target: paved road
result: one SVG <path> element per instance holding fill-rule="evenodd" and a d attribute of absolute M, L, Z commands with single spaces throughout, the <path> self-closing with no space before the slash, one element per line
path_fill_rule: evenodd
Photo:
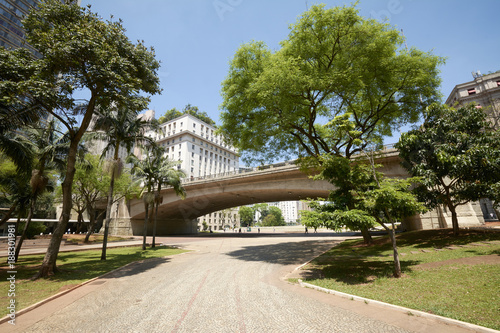
<path fill-rule="evenodd" d="M 174 244 L 194 250 L 186 254 L 134 264 L 73 291 L 26 314 L 18 316 L 16 327 L 0 326 L 0 332 L 7 327 L 9 332 L 191 332 L 380 332 L 469 332 L 456 327 L 450 327 L 432 320 L 417 317 L 373 305 L 368 305 L 300 287 L 286 282 L 283 277 L 298 265 L 325 251 L 342 239 L 324 234 L 290 235 L 254 237 L 242 236 L 175 238 L 164 239 L 165 243 Z"/>

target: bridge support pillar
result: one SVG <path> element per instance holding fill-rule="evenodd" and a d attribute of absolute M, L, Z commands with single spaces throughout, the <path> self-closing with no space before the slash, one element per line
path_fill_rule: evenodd
<path fill-rule="evenodd" d="M 173 219 L 163 219 L 157 221 L 156 236 L 178 235 L 189 234 L 195 234 L 198 232 L 197 227 L 197 220 Z M 144 220 L 131 219 L 130 223 L 132 235 L 137 236 L 143 236 L 144 224 Z M 153 220 L 148 222 L 147 235 L 152 237 L 153 229 Z"/>
<path fill-rule="evenodd" d="M 442 207 L 440 206 L 435 209 L 421 215 L 416 215 L 403 219 L 403 228 L 409 231 L 414 230 L 448 228 L 452 228 L 451 213 Z M 471 202 L 457 207 L 458 222 L 460 227 L 475 227 L 484 225 L 484 219 L 478 202 Z"/>
<path fill-rule="evenodd" d="M 169 219 L 167 220 L 163 219 L 157 221 L 157 226 L 156 235 L 159 236 L 171 235 L 194 234 L 198 232 L 197 228 L 197 220 L 173 219 Z M 109 235 L 137 236 L 143 236 L 144 220 L 140 220 L 127 218 L 115 218 L 110 221 Z M 148 221 L 148 236 L 152 236 L 153 228 L 153 221 Z M 99 232 L 104 233 L 104 225 Z"/>

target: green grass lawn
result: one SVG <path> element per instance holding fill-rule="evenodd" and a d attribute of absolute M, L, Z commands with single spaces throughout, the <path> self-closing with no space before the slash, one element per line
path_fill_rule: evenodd
<path fill-rule="evenodd" d="M 356 240 L 346 241 L 317 258 L 302 269 L 309 271 L 304 281 L 318 286 L 443 316 L 499 330 L 500 326 L 500 232 L 463 231 L 457 239 L 450 230 L 427 230 L 399 234 L 397 240 L 403 274 L 402 278 L 397 279 L 392 277 L 393 267 L 392 246 L 388 237 L 376 238 L 373 246 L 364 246 L 361 241 Z"/>
<path fill-rule="evenodd" d="M 144 251 L 139 247 L 107 248 L 107 260 L 100 261 L 101 250 L 95 250 L 72 252 L 59 252 L 57 264 L 60 271 L 55 275 L 46 279 L 31 280 L 38 270 L 43 259 L 43 255 L 22 256 L 16 265 L 16 288 L 15 292 L 16 310 L 18 311 L 60 292 L 132 262 L 153 258 L 158 258 L 186 252 L 185 250 L 161 246 L 153 249 L 149 248 Z M 11 298 L 8 296 L 9 282 L 3 278 L 0 282 L 0 300 L 0 317 L 7 315 L 7 306 Z M 5 278 L 8 270 L 6 260 L 0 264 L 0 270 Z"/>

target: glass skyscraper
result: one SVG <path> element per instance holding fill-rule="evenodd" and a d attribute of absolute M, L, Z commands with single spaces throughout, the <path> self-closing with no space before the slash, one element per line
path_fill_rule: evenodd
<path fill-rule="evenodd" d="M 15 49 L 21 47 L 25 47 L 31 50 L 35 55 L 39 55 L 34 49 L 25 42 L 25 33 L 21 21 L 31 8 L 35 7 L 39 2 L 39 0 L 0 0 L 0 47 L 4 47 L 10 49 Z M 61 2 L 65 2 L 65 0 L 61 0 Z"/>
<path fill-rule="evenodd" d="M 27 47 L 35 54 L 35 50 L 25 43 L 24 32 L 21 21 L 31 8 L 35 6 L 40 1 L 36 0 L 0 0 L 0 46 L 7 48 L 13 49 L 21 47 Z"/>

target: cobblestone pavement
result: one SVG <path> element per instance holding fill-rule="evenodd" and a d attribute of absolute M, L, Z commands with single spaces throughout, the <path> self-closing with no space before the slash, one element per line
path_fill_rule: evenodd
<path fill-rule="evenodd" d="M 63 305 L 52 304 L 53 310 L 45 310 L 41 320 L 29 319 L 45 306 L 18 317 L 17 321 L 21 324 L 17 329 L 23 332 L 191 332 L 343 332 L 466 332 L 456 328 L 450 330 L 443 324 L 381 308 L 351 301 L 293 285 L 283 280 L 284 274 L 300 264 L 320 254 L 341 240 L 337 237 L 318 235 L 263 236 L 261 237 L 229 237 L 165 239 L 165 243 L 175 243 L 195 251 L 189 253 L 168 258 L 156 259 L 134 264 L 71 292 L 73 299 L 65 301 L 63 296 L 59 302 Z M 22 323 L 30 320 L 34 323 L 28 327 L 22 327 Z"/>

